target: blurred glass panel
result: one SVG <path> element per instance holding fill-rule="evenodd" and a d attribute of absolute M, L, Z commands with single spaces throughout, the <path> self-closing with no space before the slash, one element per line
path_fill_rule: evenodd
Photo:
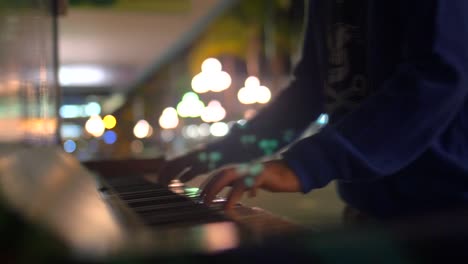
<path fill-rule="evenodd" d="M 56 108 L 58 95 L 56 82 L 55 49 L 55 36 L 53 8 L 54 0 L 18 0 L 14 1 L 0 1 L 0 8 L 0 143 L 25 143 L 37 145 L 57 143 L 57 112 Z"/>

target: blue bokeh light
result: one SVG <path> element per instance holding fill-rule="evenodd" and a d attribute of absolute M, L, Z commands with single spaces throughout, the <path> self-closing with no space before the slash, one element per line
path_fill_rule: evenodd
<path fill-rule="evenodd" d="M 114 144 L 117 140 L 117 135 L 114 131 L 108 130 L 110 131 L 106 131 L 103 136 L 103 139 L 106 144 Z"/>
<path fill-rule="evenodd" d="M 329 118 L 328 114 L 322 113 L 324 114 L 321 114 L 318 118 L 316 122 L 320 125 L 323 126 L 327 124 L 329 120 Z"/>
<path fill-rule="evenodd" d="M 99 115 L 101 112 L 101 106 L 96 102 L 89 102 L 85 107 L 85 112 L 88 116 Z"/>
<path fill-rule="evenodd" d="M 76 149 L 76 143 L 72 140 L 66 140 L 63 145 L 63 147 L 65 151 L 65 152 L 70 153 L 74 152 Z"/>

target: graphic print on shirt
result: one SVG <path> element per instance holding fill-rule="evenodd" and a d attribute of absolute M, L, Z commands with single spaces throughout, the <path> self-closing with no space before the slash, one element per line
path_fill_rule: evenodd
<path fill-rule="evenodd" d="M 327 113 L 330 113 L 332 120 L 337 120 L 357 107 L 363 99 L 367 97 L 369 93 L 367 83 L 367 0 L 356 1 L 334 0 L 330 5 L 328 13 L 327 30 L 328 68 L 328 76 L 325 84 L 326 106 Z"/>

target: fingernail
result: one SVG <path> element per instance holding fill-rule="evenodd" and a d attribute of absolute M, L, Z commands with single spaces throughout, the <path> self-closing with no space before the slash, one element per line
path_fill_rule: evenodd
<path fill-rule="evenodd" d="M 180 180 L 184 174 L 185 174 L 193 168 L 190 166 L 185 168 L 175 176 L 174 179 L 176 179 Z"/>

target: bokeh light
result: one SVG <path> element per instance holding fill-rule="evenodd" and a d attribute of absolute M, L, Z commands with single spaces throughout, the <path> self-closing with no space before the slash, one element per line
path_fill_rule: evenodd
<path fill-rule="evenodd" d="M 132 153 L 137 154 L 142 153 L 144 149 L 144 145 L 142 141 L 140 140 L 133 140 L 130 145 L 130 150 L 131 148 Z"/>
<path fill-rule="evenodd" d="M 62 105 L 59 110 L 59 113 L 62 118 L 71 118 L 82 117 L 87 116 L 85 112 L 85 106 L 77 105 Z"/>
<path fill-rule="evenodd" d="M 192 92 L 189 92 L 183 95 L 181 102 L 178 103 L 177 107 L 177 111 L 178 115 L 184 118 L 190 117 L 194 118 L 200 116 L 205 106 L 203 102 L 199 99 L 198 95 Z"/>
<path fill-rule="evenodd" d="M 116 118 L 112 115 L 106 115 L 103 119 L 104 125 L 106 129 L 112 129 L 116 126 L 117 122 Z"/>
<path fill-rule="evenodd" d="M 172 129 L 176 128 L 179 123 L 179 121 L 176 109 L 172 107 L 168 107 L 164 109 L 159 119 L 159 125 L 164 129 Z"/>
<path fill-rule="evenodd" d="M 203 110 L 201 115 L 201 119 L 205 122 L 216 122 L 220 121 L 224 119 L 226 115 L 226 111 L 222 106 L 220 102 L 216 100 L 211 100 L 208 104 Z"/>
<path fill-rule="evenodd" d="M 79 125 L 70 123 L 62 123 L 60 130 L 61 137 L 66 139 L 75 138 L 79 138 L 82 134 L 83 127 Z"/>
<path fill-rule="evenodd" d="M 279 145 L 279 144 L 278 140 L 274 139 L 263 139 L 258 142 L 259 149 L 260 147 L 263 151 L 265 155 L 270 155 L 274 153 L 277 149 Z"/>
<path fill-rule="evenodd" d="M 221 137 L 227 135 L 229 131 L 229 128 L 227 124 L 223 122 L 216 122 L 218 123 L 213 123 L 210 127 L 210 132 L 213 136 L 217 137 Z"/>
<path fill-rule="evenodd" d="M 317 119 L 316 121 L 318 125 L 324 126 L 329 123 L 329 118 L 328 114 L 322 113 Z"/>
<path fill-rule="evenodd" d="M 222 66 L 218 59 L 212 58 L 208 58 L 203 62 L 201 67 L 202 71 L 198 74 L 193 77 L 191 84 L 193 90 L 198 93 L 205 93 L 210 91 L 215 92 L 220 92 L 229 88 L 232 82 L 230 75 L 226 72 L 222 70 Z"/>
<path fill-rule="evenodd" d="M 196 125 L 191 125 L 184 127 L 182 130 L 182 134 L 184 138 L 189 139 L 195 139 L 199 137 L 198 128 L 198 126 Z"/>
<path fill-rule="evenodd" d="M 74 118 L 87 117 L 95 115 L 100 115 L 101 113 L 101 107 L 99 103 L 95 102 L 90 102 L 86 104 L 65 104 L 60 107 L 59 112 L 60 116 L 63 118 Z"/>
<path fill-rule="evenodd" d="M 241 126 L 245 126 L 247 124 L 247 120 L 243 119 L 241 119 L 236 122 L 236 123 L 240 125 Z"/>
<path fill-rule="evenodd" d="M 89 102 L 85 107 L 85 112 L 88 116 L 99 115 L 101 114 L 101 107 L 99 103 L 95 102 Z"/>
<path fill-rule="evenodd" d="M 271 98 L 271 93 L 268 87 L 259 85 L 261 84 L 258 78 L 254 76 L 249 76 L 245 82 L 245 86 L 241 88 L 238 92 L 238 97 L 239 101 L 243 104 L 252 104 L 256 103 L 265 104 L 269 102 Z"/>
<path fill-rule="evenodd" d="M 103 122 L 100 116 L 96 115 L 94 115 L 89 118 L 85 124 L 85 128 L 87 132 L 95 137 L 99 137 L 102 136 L 105 130 L 105 127 Z"/>
<path fill-rule="evenodd" d="M 134 133 L 135 137 L 140 138 L 140 139 L 148 137 L 151 135 L 152 131 L 151 125 L 145 120 L 139 120 L 134 127 L 133 132 Z"/>
<path fill-rule="evenodd" d="M 94 86 L 96 87 L 105 83 L 109 76 L 107 72 L 101 67 L 93 65 L 62 65 L 59 70 L 58 78 L 61 85 L 66 86 L 74 86 L 78 87 L 83 86 Z"/>
<path fill-rule="evenodd" d="M 222 65 L 220 61 L 218 59 L 214 58 L 206 58 L 202 63 L 201 68 L 202 72 L 210 73 L 214 73 L 218 72 L 222 70 Z"/>
<path fill-rule="evenodd" d="M 111 145 L 109 144 L 114 144 L 117 140 L 117 135 L 114 131 L 108 130 L 110 131 L 106 131 L 103 136 L 103 139 L 105 143 Z"/>
<path fill-rule="evenodd" d="M 66 140 L 63 144 L 64 151 L 68 153 L 71 153 L 75 151 L 77 146 L 75 142 L 76 141 L 70 140 Z"/>
<path fill-rule="evenodd" d="M 246 87 L 256 87 L 260 86 L 260 82 L 258 78 L 254 76 L 252 76 L 248 77 L 245 81 L 245 83 L 244 83 Z"/>
<path fill-rule="evenodd" d="M 202 137 L 206 137 L 210 135 L 210 125 L 206 123 L 203 123 L 198 126 L 198 134 Z"/>
<path fill-rule="evenodd" d="M 250 120 L 251 119 L 256 115 L 257 111 L 254 109 L 248 109 L 244 112 L 244 116 L 243 116 L 246 120 Z"/>
<path fill-rule="evenodd" d="M 175 137 L 175 134 L 173 130 L 162 130 L 160 134 L 160 135 L 162 141 L 167 143 L 172 141 Z"/>
<path fill-rule="evenodd" d="M 212 80 L 210 80 L 212 84 L 210 87 L 212 92 L 220 92 L 225 90 L 229 88 L 232 82 L 232 80 L 230 76 L 227 72 L 223 71 L 221 71 L 217 73 L 212 75 L 210 79 Z"/>

